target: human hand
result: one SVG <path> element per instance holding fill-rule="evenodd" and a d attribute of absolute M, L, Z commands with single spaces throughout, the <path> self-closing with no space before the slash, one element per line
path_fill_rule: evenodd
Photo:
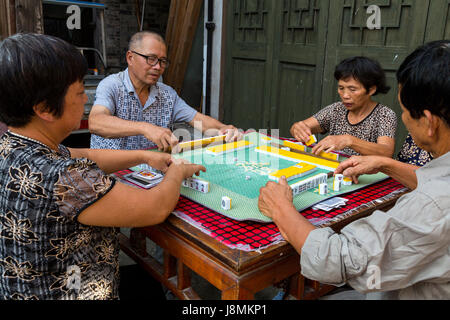
<path fill-rule="evenodd" d="M 335 171 L 335 174 L 342 174 L 347 177 L 352 177 L 353 182 L 356 184 L 359 184 L 358 177 L 363 174 L 375 174 L 380 172 L 381 163 L 382 157 L 376 156 L 354 156 L 349 159 L 341 163 Z"/>
<path fill-rule="evenodd" d="M 320 141 L 313 147 L 311 152 L 314 154 L 318 155 L 319 154 L 323 151 L 325 152 L 338 151 L 342 150 L 347 147 L 351 146 L 352 142 L 352 137 L 349 135 L 330 135 L 332 136 L 328 136 Z"/>
<path fill-rule="evenodd" d="M 172 161 L 169 170 L 175 171 L 182 176 L 182 180 L 184 180 L 191 177 L 195 174 L 195 175 L 199 176 L 201 171 L 206 172 L 206 168 L 204 166 L 190 163 L 188 160 L 182 159 L 178 159 L 172 158 Z"/>
<path fill-rule="evenodd" d="M 220 128 L 219 129 L 219 135 L 226 135 L 225 140 L 225 142 L 230 142 L 242 140 L 243 134 L 242 130 L 239 130 L 235 127 L 231 125 L 227 125 Z"/>
<path fill-rule="evenodd" d="M 148 125 L 143 133 L 143 134 L 147 139 L 153 142 L 157 145 L 159 151 L 163 151 L 165 152 L 172 148 L 178 144 L 178 140 L 175 135 L 173 135 L 172 131 L 169 129 L 149 124 Z"/>
<path fill-rule="evenodd" d="M 293 206 L 293 196 L 291 187 L 289 186 L 285 177 L 284 176 L 280 178 L 279 184 L 272 181 L 268 182 L 266 186 L 261 188 L 259 197 L 258 202 L 258 207 L 261 212 L 266 216 L 273 219 L 274 214 L 280 211 L 289 206 Z"/>
<path fill-rule="evenodd" d="M 144 162 L 150 166 L 165 173 L 168 169 L 171 163 L 172 163 L 172 158 L 170 154 L 152 151 L 143 151 L 145 152 L 145 156 L 146 158 Z"/>
<path fill-rule="evenodd" d="M 310 137 L 312 133 L 311 129 L 306 125 L 304 121 L 301 121 L 296 123 L 291 127 L 290 132 L 293 137 L 298 141 L 303 143 L 307 143 L 310 139 Z"/>

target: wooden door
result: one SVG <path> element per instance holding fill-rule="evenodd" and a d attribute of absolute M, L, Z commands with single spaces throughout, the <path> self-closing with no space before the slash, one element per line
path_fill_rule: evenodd
<path fill-rule="evenodd" d="M 388 83 L 392 89 L 387 95 L 379 95 L 373 98 L 393 109 L 398 115 L 399 125 L 397 133 L 397 150 L 402 143 L 406 135 L 406 130 L 401 120 L 401 110 L 397 100 L 397 92 L 396 71 L 402 62 L 415 48 L 423 43 L 426 27 L 429 4 L 429 0 L 418 1 L 414 0 L 371 1 L 361 0 L 333 0 L 330 9 L 334 16 L 329 22 L 329 31 L 326 52 L 325 75 L 323 85 L 322 105 L 327 105 L 340 100 L 337 91 L 337 82 L 333 76 L 335 66 L 343 59 L 354 56 L 366 56 L 378 60 L 386 72 Z M 368 29 L 367 22 L 370 17 L 366 9 L 373 4 L 378 5 L 381 10 L 381 29 Z"/>
<path fill-rule="evenodd" d="M 450 0 L 263 0 L 229 0 L 227 4 L 225 80 L 224 89 L 224 121 L 245 129 L 280 129 L 281 136 L 290 136 L 289 129 L 294 122 L 303 120 L 322 108 L 339 100 L 334 72 L 335 66 L 345 58 L 358 55 L 368 56 L 379 61 L 386 72 L 389 84 L 392 88 L 389 94 L 376 96 L 376 100 L 392 108 L 398 114 L 397 151 L 407 132 L 401 120 L 397 94 L 396 71 L 404 59 L 417 47 L 427 41 L 450 38 Z M 372 5 L 377 5 L 381 12 L 381 28 L 372 30 L 367 26 L 371 14 L 366 11 Z"/>
<path fill-rule="evenodd" d="M 430 4 L 430 9 L 429 9 L 427 29 L 425 38 L 425 42 L 427 42 L 435 40 L 450 39 L 450 0 L 432 0 Z"/>
<path fill-rule="evenodd" d="M 297 0 L 277 1 L 275 24 L 277 28 L 273 46 L 274 54 L 272 84 L 270 94 L 270 122 L 271 128 L 279 128 L 281 136 L 289 136 L 289 130 L 293 123 L 308 117 L 317 110 L 321 103 L 324 60 L 329 4 L 328 0 L 305 1 Z"/>
<path fill-rule="evenodd" d="M 289 129 L 295 119 L 300 119 L 310 114 L 320 102 L 322 89 L 321 84 L 324 61 L 325 41 L 329 0 L 306 1 L 302 0 L 285 0 L 281 1 L 265 0 L 233 0 L 228 2 L 227 13 L 227 55 L 225 77 L 224 106 L 224 120 L 244 129 L 280 129 L 283 136 L 289 135 Z"/>
<path fill-rule="evenodd" d="M 274 20 L 274 1 L 266 0 L 229 0 L 227 6 L 227 40 L 224 103 L 224 117 L 225 121 L 245 130 L 252 128 L 257 129 L 267 127 L 269 123 L 269 95 L 271 84 L 273 56 Z"/>

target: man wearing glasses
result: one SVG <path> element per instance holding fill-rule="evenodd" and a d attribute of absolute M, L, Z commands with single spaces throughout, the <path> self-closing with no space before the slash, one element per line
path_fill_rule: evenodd
<path fill-rule="evenodd" d="M 171 124 L 179 122 L 185 122 L 209 135 L 227 135 L 226 141 L 231 141 L 239 138 L 241 134 L 234 126 L 224 124 L 215 119 L 198 112 L 185 103 L 171 87 L 158 81 L 169 64 L 167 57 L 167 49 L 164 39 L 157 33 L 143 31 L 132 36 L 126 56 L 128 67 L 125 71 L 110 75 L 99 83 L 96 93 L 96 99 L 89 117 L 89 127 L 92 134 L 91 139 L 91 149 L 144 149 L 157 146 L 159 150 L 166 151 L 175 146 L 179 142 L 170 129 Z"/>

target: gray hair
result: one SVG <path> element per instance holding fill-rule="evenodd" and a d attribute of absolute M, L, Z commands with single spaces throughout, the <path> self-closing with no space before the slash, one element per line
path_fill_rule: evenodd
<path fill-rule="evenodd" d="M 138 47 L 139 47 L 141 43 L 143 38 L 147 36 L 150 36 L 161 42 L 165 45 L 167 46 L 165 41 L 163 37 L 159 34 L 155 32 L 151 31 L 140 31 L 142 32 L 135 33 L 131 38 L 129 42 L 129 46 L 128 49 L 130 50 L 134 50 Z"/>

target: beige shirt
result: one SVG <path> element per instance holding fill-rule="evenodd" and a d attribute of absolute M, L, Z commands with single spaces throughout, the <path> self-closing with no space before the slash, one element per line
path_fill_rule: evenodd
<path fill-rule="evenodd" d="M 450 152 L 416 171 L 418 182 L 417 189 L 399 199 L 394 207 L 386 213 L 377 210 L 371 216 L 351 223 L 337 234 L 330 228 L 317 229 L 310 233 L 303 247 L 300 261 L 303 275 L 310 279 L 339 286 L 347 283 L 360 293 L 370 293 L 383 292 L 375 295 L 377 298 L 400 299 L 450 299 Z"/>

